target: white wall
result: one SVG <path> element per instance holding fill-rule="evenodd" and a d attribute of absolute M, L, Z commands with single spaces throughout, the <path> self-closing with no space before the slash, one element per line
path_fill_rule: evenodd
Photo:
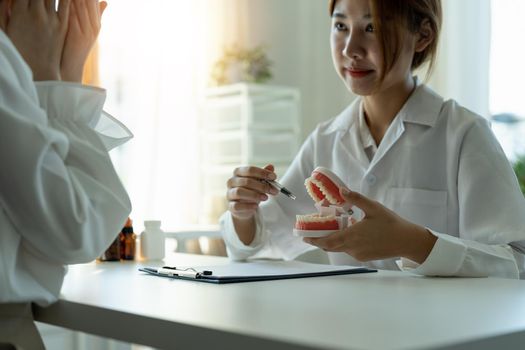
<path fill-rule="evenodd" d="M 271 43 L 272 47 L 270 54 L 275 63 L 275 82 L 284 85 L 295 85 L 299 87 L 302 96 L 303 136 L 308 135 L 319 122 L 330 118 L 338 114 L 354 98 L 337 75 L 331 59 L 329 38 L 330 30 L 330 18 L 328 14 L 327 1 L 311 0 L 256 0 L 274 9 L 259 17 L 254 14 L 253 29 L 261 28 L 253 34 L 254 41 L 262 41 L 265 37 L 274 39 Z"/>
<path fill-rule="evenodd" d="M 428 84 L 446 98 L 453 98 L 466 107 L 483 116 L 487 117 L 489 113 L 489 70 L 491 21 L 490 0 L 443 0 L 444 18 L 437 65 L 433 75 Z"/>

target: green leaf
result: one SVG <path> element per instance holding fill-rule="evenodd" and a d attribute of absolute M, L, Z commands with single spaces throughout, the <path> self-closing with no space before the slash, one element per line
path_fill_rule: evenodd
<path fill-rule="evenodd" d="M 525 155 L 523 155 L 519 157 L 513 165 L 513 168 L 518 180 L 522 193 L 525 195 Z"/>

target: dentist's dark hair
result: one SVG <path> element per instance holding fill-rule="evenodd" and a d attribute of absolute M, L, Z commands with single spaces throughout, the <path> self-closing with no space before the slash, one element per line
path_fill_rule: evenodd
<path fill-rule="evenodd" d="M 412 71 L 418 68 L 428 61 L 428 70 L 427 76 L 430 75 L 435 65 L 440 32 L 442 23 L 442 9 L 441 0 L 369 0 L 373 24 L 375 32 L 379 41 L 383 57 L 383 64 L 381 76 L 381 81 L 395 64 L 400 56 L 403 39 L 403 31 L 407 29 L 414 33 L 419 32 L 423 23 L 426 22 L 433 33 L 433 40 L 423 51 L 415 53 L 412 60 Z M 338 0 L 329 0 L 329 15 L 332 16 Z"/>

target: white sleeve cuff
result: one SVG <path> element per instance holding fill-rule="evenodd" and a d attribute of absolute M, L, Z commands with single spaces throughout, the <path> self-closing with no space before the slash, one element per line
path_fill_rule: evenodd
<path fill-rule="evenodd" d="M 40 104 L 40 106 L 47 111 L 48 118 L 56 118 L 62 120 L 67 120 L 84 123 L 94 130 L 98 135 L 108 151 L 126 142 L 134 136 L 130 130 L 112 116 L 102 110 L 106 96 L 105 90 L 95 87 L 83 85 L 75 83 L 50 81 L 35 82 Z"/>
<path fill-rule="evenodd" d="M 105 90 L 96 87 L 86 86 L 80 84 L 56 81 L 43 81 L 35 83 L 39 99 L 40 106 L 46 111 L 49 118 L 55 118 L 78 122 L 82 122 L 94 128 L 99 121 L 106 96 Z"/>
<path fill-rule="evenodd" d="M 133 135 L 129 129 L 123 124 L 115 118 L 108 113 L 103 110 L 101 116 L 94 128 L 104 145 L 108 151 L 121 145 L 125 143 L 133 137 Z"/>
<path fill-rule="evenodd" d="M 228 256 L 233 260 L 244 260 L 252 256 L 261 249 L 263 245 L 261 233 L 262 229 L 258 213 L 255 217 L 256 223 L 256 231 L 254 239 L 250 245 L 245 245 L 239 238 L 236 232 L 230 212 L 226 211 L 221 217 L 219 221 L 221 232 L 226 245 Z"/>
<path fill-rule="evenodd" d="M 430 232 L 438 238 L 436 241 L 434 246 L 427 258 L 422 264 L 418 264 L 408 259 L 402 258 L 398 264 L 401 270 L 408 271 L 416 274 L 428 276 L 455 276 L 462 266 L 467 252 L 467 247 L 459 238 L 448 235 L 435 232 L 427 228 Z"/>

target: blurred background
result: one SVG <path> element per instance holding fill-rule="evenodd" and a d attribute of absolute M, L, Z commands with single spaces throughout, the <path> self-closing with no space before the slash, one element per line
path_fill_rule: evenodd
<path fill-rule="evenodd" d="M 109 6 L 104 14 L 102 33 L 86 67 L 86 82 L 107 88 L 106 110 L 127 125 L 136 136 L 128 144 L 113 151 L 111 155 L 118 172 L 132 199 L 135 233 L 142 230 L 144 220 L 161 220 L 168 237 L 167 249 L 182 251 L 224 255 L 225 251 L 217 232 L 217 219 L 226 210 L 225 183 L 236 166 L 249 164 L 264 166 L 267 162 L 276 164 L 278 176 L 282 176 L 301 143 L 319 122 L 334 117 L 356 97 L 346 90 L 333 68 L 329 48 L 330 19 L 328 13 L 328 0 L 107 0 Z M 445 98 L 452 98 L 491 121 L 495 134 L 522 181 L 522 190 L 525 191 L 525 107 L 522 84 L 525 79 L 525 45 L 521 36 L 525 31 L 525 1 L 507 0 L 443 0 L 444 21 L 437 64 L 428 84 Z M 81 334 L 72 336 L 57 327 L 48 327 L 42 332 L 49 349 L 130 349 L 130 345 Z M 418 72 L 421 81 L 425 79 L 426 71 Z"/>
<path fill-rule="evenodd" d="M 97 47 L 92 56 L 86 77 L 91 83 L 102 86 L 108 90 L 106 110 L 125 123 L 136 137 L 111 155 L 133 202 L 132 217 L 139 227 L 144 219 L 160 219 L 165 231 L 213 228 L 225 208 L 225 182 L 235 167 L 246 162 L 262 165 L 266 162 L 277 162 L 278 171 L 283 172 L 297 148 L 318 123 L 336 115 L 355 98 L 345 88 L 333 69 L 329 47 L 330 20 L 326 0 L 147 0 L 108 0 L 109 5 L 103 19 L 103 27 Z M 444 23 L 437 66 L 428 84 L 446 98 L 453 98 L 466 107 L 492 120 L 494 131 L 510 160 L 515 161 L 525 150 L 525 134 L 522 119 L 525 115 L 521 84 L 525 79 L 525 47 L 520 36 L 525 30 L 525 24 L 520 16 L 525 11 L 525 2 L 509 0 L 444 0 Z"/>

